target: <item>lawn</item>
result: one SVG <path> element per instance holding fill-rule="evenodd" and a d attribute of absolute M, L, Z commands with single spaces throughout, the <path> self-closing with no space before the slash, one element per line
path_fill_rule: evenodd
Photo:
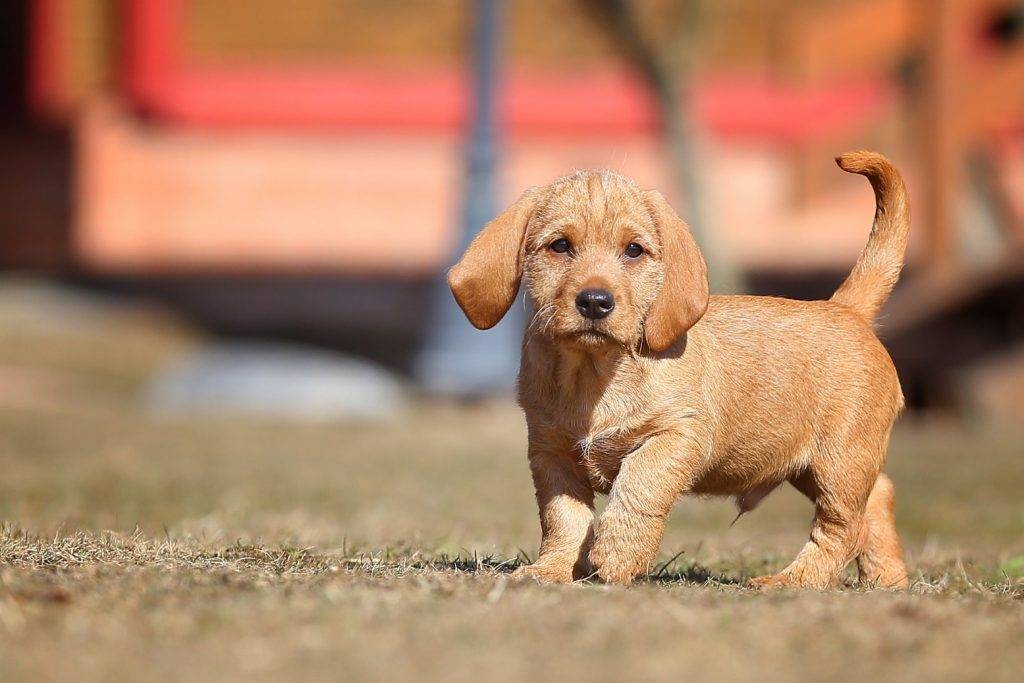
<path fill-rule="evenodd" d="M 905 418 L 894 438 L 888 468 L 897 486 L 898 524 L 906 542 L 914 587 L 907 593 L 869 592 L 851 584 L 826 593 L 758 593 L 742 586 L 748 577 L 784 566 L 806 539 L 811 511 L 803 497 L 783 488 L 730 529 L 734 509 L 728 501 L 685 499 L 673 511 L 659 563 L 648 578 L 627 590 L 591 583 L 553 588 L 509 581 L 509 571 L 536 551 L 539 530 L 524 453 L 525 428 L 514 405 L 418 406 L 393 423 L 304 425 L 239 419 L 176 420 L 150 417 L 137 401 L 146 375 L 195 341 L 195 335 L 157 316 L 100 310 L 78 319 L 53 321 L 19 295 L 0 294 L 0 679 L 6 681 L 75 680 L 393 679 L 496 680 L 546 679 L 651 680 L 699 675 L 745 680 L 1017 680 L 1024 665 L 1024 433 L 1012 427 Z"/>

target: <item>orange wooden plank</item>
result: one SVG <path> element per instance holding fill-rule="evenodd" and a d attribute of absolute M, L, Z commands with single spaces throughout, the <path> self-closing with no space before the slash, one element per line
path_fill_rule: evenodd
<path fill-rule="evenodd" d="M 458 138 L 441 134 L 351 133 L 214 132 L 143 124 L 105 105 L 90 111 L 78 132 L 76 215 L 72 239 L 76 263 L 86 271 L 113 274 L 334 273 L 350 275 L 417 275 L 435 273 L 447 265 L 457 220 L 463 167 Z M 783 156 L 764 149 L 717 146 L 705 161 L 702 175 L 712 226 L 736 262 L 747 268 L 849 268 L 866 240 L 874 207 L 872 193 L 863 179 L 842 174 L 829 157 L 820 159 L 822 169 L 837 176 L 836 190 L 795 212 L 788 201 L 792 182 Z M 510 202 L 526 187 L 543 183 L 578 168 L 612 168 L 633 177 L 642 187 L 671 188 L 673 184 L 660 140 L 654 136 L 583 136 L 518 138 L 505 145 L 501 168 L 503 202 Z M 687 207 L 676 205 L 685 218 Z"/>

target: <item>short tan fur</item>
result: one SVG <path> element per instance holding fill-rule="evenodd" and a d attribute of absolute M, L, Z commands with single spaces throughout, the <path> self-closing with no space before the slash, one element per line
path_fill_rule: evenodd
<path fill-rule="evenodd" d="M 856 560 L 861 582 L 887 587 L 906 587 L 907 575 L 894 522 L 892 482 L 882 473 L 890 431 L 904 403 L 896 370 L 873 330 L 873 318 L 898 279 L 910 223 L 906 192 L 898 171 L 880 154 L 853 151 L 836 160 L 843 169 L 867 176 L 876 194 L 877 210 L 870 238 L 850 275 L 829 301 L 798 301 L 772 297 L 709 296 L 705 263 L 687 227 L 658 192 L 641 190 L 631 180 L 611 172 L 580 172 L 527 192 L 512 207 L 486 226 L 448 276 L 457 301 L 473 324 L 483 329 L 498 323 L 523 286 L 535 310 L 524 337 L 518 394 L 529 428 L 528 456 L 540 511 L 541 545 L 537 560 L 518 573 L 544 582 L 567 582 L 595 574 L 607 582 L 627 584 L 650 567 L 661 543 L 666 516 L 678 496 L 689 493 L 734 496 L 741 512 L 750 510 L 777 486 L 788 481 L 815 503 L 815 514 L 809 540 L 793 562 L 779 573 L 753 580 L 754 585 L 823 588 L 833 585 L 849 562 Z M 613 310 L 596 313 L 581 304 L 580 293 L 601 291 L 615 301 Z M 603 514 L 595 520 L 594 493 L 610 496 Z"/>

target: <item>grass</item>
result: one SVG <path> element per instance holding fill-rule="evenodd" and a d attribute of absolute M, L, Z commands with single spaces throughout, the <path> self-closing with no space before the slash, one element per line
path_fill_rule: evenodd
<path fill-rule="evenodd" d="M 161 420 L 146 416 L 136 400 L 146 375 L 194 340 L 191 334 L 149 316 L 101 310 L 63 325 L 29 311 L 0 286 L 0 331 L 0 372 L 0 671 L 1 680 L 248 680 L 336 678 L 659 680 L 680 675 L 763 681 L 803 679 L 1016 680 L 1024 664 L 1024 480 L 1019 429 L 905 420 L 894 437 L 888 468 L 897 486 L 898 518 L 915 584 L 908 594 L 866 591 L 851 583 L 828 593 L 756 593 L 742 586 L 745 578 L 784 566 L 806 538 L 811 507 L 791 490 L 781 490 L 730 529 L 733 509 L 725 500 L 683 500 L 672 514 L 660 561 L 647 579 L 626 590 L 588 583 L 563 588 L 510 582 L 509 572 L 536 549 L 538 533 L 521 416 L 510 405 L 419 407 L 397 422 L 383 425 L 305 425 L 225 419 Z"/>

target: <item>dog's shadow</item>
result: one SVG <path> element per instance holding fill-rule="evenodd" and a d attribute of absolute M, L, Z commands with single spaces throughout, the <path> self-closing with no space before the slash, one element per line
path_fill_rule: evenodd
<path fill-rule="evenodd" d="M 712 571 L 706 567 L 695 563 L 691 565 L 677 568 L 664 568 L 655 573 L 637 578 L 637 582 L 642 583 L 666 585 L 685 584 L 742 586 L 747 582 L 743 579 Z"/>
<path fill-rule="evenodd" d="M 744 579 L 714 571 L 697 563 L 686 565 L 673 565 L 675 558 L 657 568 L 654 572 L 636 578 L 636 584 L 652 584 L 668 586 L 681 584 L 742 586 L 746 583 Z M 497 573 L 503 575 L 510 575 L 519 567 L 531 564 L 528 557 L 522 555 L 512 559 L 493 557 L 461 556 L 436 558 L 431 560 L 423 560 L 411 564 L 410 568 L 422 570 L 447 571 L 472 574 L 479 573 Z M 574 583 L 600 585 L 601 580 L 595 575 L 575 581 Z"/>

